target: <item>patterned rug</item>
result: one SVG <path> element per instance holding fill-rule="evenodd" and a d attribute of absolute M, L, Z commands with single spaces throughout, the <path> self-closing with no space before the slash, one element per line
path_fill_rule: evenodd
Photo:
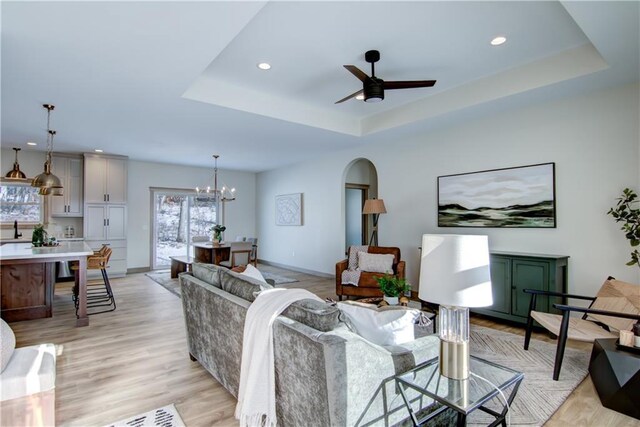
<path fill-rule="evenodd" d="M 116 422 L 104 427 L 150 427 L 154 426 L 171 427 L 185 427 L 184 423 L 176 409 L 173 403 L 162 408 L 160 408 Z"/>
<path fill-rule="evenodd" d="M 471 332 L 471 354 L 524 373 L 525 377 L 519 389 L 511 409 L 510 426 L 542 426 L 562 404 L 572 392 L 586 377 L 590 355 L 589 352 L 566 348 L 559 381 L 553 381 L 552 376 L 556 350 L 556 344 L 532 339 L 528 352 L 523 349 L 524 337 L 483 327 L 472 325 Z M 486 425 L 494 419 L 481 411 L 476 411 L 469 417 L 469 425 Z"/>
<path fill-rule="evenodd" d="M 175 295 L 179 297 L 181 296 L 181 291 L 179 281 L 177 278 L 173 279 L 170 276 L 170 270 L 157 270 L 159 271 L 154 271 L 144 274 L 148 277 L 168 290 Z M 265 279 L 270 279 L 274 280 L 276 285 L 281 284 L 298 282 L 298 280 L 291 278 L 261 271 L 262 274 Z"/>

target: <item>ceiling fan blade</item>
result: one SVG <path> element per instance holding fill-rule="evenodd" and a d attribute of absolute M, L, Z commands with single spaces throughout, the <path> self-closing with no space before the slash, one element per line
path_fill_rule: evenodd
<path fill-rule="evenodd" d="M 364 83 L 370 77 L 368 75 L 354 65 L 344 65 L 344 67 L 360 80 Z"/>
<path fill-rule="evenodd" d="M 357 96 L 363 93 L 363 90 L 360 90 L 356 92 L 334 103 L 336 104 L 341 103 Z"/>
<path fill-rule="evenodd" d="M 418 80 L 416 81 L 386 81 L 382 84 L 384 89 L 402 89 L 413 88 L 430 87 L 435 86 L 436 80 Z"/>

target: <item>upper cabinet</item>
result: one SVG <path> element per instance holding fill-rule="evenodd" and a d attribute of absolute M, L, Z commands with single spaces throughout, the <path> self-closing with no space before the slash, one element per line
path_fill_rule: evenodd
<path fill-rule="evenodd" d="M 85 154 L 85 203 L 127 203 L 127 159 L 123 158 L 102 156 L 90 154 Z"/>
<path fill-rule="evenodd" d="M 51 215 L 55 217 L 83 217 L 83 158 L 53 154 L 52 159 L 52 170 L 54 174 L 60 178 L 63 188 L 63 196 L 50 196 L 51 202 Z"/>

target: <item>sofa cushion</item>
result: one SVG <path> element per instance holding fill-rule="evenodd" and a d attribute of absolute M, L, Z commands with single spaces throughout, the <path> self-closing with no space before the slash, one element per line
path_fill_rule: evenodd
<path fill-rule="evenodd" d="M 8 324 L 2 319 L 0 319 L 0 372 L 4 371 L 14 351 L 16 342 L 14 333 Z"/>
<path fill-rule="evenodd" d="M 358 267 L 361 271 L 384 273 L 393 273 L 393 266 L 394 256 L 391 254 L 370 254 L 366 252 L 358 252 Z"/>
<path fill-rule="evenodd" d="M 255 294 L 263 290 L 273 288 L 273 286 L 255 279 L 227 269 L 221 269 L 220 272 L 221 285 L 223 290 L 251 302 L 255 300 Z"/>
<path fill-rule="evenodd" d="M 369 341 L 379 345 L 397 345 L 415 340 L 414 324 L 419 318 L 420 314 L 419 310 L 411 309 L 399 306 L 387 306 L 378 308 L 374 305 L 360 303 L 351 301 L 337 303 L 339 309 L 346 315 L 349 322 L 358 334 Z"/>
<path fill-rule="evenodd" d="M 311 299 L 305 299 L 293 303 L 288 308 L 283 311 L 282 315 L 296 321 L 322 332 L 327 332 L 333 330 L 340 322 L 339 318 L 340 314 L 340 310 L 336 307 L 323 302 Z"/>
<path fill-rule="evenodd" d="M 193 263 L 192 268 L 192 272 L 193 276 L 218 288 L 222 288 L 221 283 L 220 273 L 221 267 L 211 264 L 197 263 Z"/>

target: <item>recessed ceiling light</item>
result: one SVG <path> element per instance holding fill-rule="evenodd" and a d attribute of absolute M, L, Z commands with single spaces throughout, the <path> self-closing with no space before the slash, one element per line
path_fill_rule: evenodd
<path fill-rule="evenodd" d="M 36 146 L 37 144 L 37 143 L 29 141 L 28 143 L 27 141 L 27 145 L 32 146 Z"/>
<path fill-rule="evenodd" d="M 359 100 L 363 100 L 364 98 L 364 94 L 360 94 L 356 96 L 355 99 Z"/>
<path fill-rule="evenodd" d="M 506 37 L 502 36 L 498 36 L 494 38 L 493 38 L 490 43 L 494 46 L 498 46 L 503 44 L 507 41 Z"/>
<path fill-rule="evenodd" d="M 103 153 L 103 150 L 101 149 L 95 149 L 94 151 L 98 153 Z"/>
<path fill-rule="evenodd" d="M 257 64 L 257 67 L 262 70 L 269 70 L 271 67 L 270 63 L 262 62 Z"/>

